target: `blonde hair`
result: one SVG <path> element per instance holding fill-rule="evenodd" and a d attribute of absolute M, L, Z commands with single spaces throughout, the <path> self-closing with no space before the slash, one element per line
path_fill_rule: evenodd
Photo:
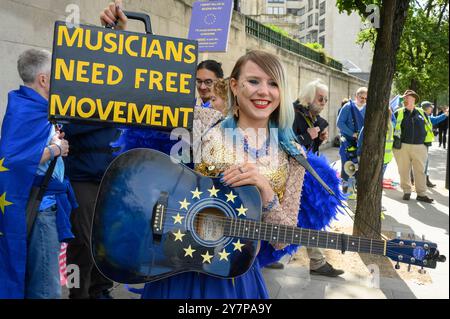
<path fill-rule="evenodd" d="M 309 82 L 304 88 L 301 92 L 299 97 L 298 99 L 301 105 L 307 106 L 311 104 L 315 99 L 317 89 L 321 89 L 327 92 L 328 94 L 328 86 L 319 79 L 316 79 L 316 80 Z"/>
<path fill-rule="evenodd" d="M 229 97 L 228 99 L 228 94 L 229 88 L 228 90 L 229 83 L 228 79 L 219 79 L 214 82 L 214 83 L 212 91 L 214 96 L 220 97 L 224 102 L 223 108 L 219 110 L 224 114 L 230 113 L 229 112 L 229 108 L 228 103 Z"/>
<path fill-rule="evenodd" d="M 293 107 L 289 98 L 289 94 L 287 86 L 286 75 L 285 69 L 278 57 L 270 53 L 258 50 L 252 50 L 240 58 L 236 63 L 231 73 L 230 78 L 239 79 L 241 70 L 245 63 L 251 61 L 257 65 L 271 78 L 276 82 L 280 91 L 280 105 L 270 116 L 270 120 L 274 122 L 280 130 L 292 129 L 292 127 L 295 115 Z M 235 103 L 235 98 L 233 94 L 229 94 L 229 104 L 230 106 L 229 115 L 232 116 L 232 107 Z M 232 92 L 230 87 L 230 92 Z"/>
<path fill-rule="evenodd" d="M 295 115 L 293 106 L 290 101 L 288 93 L 285 69 L 284 68 L 280 60 L 274 55 L 263 51 L 253 50 L 241 57 L 236 63 L 230 76 L 230 80 L 232 78 L 238 81 L 242 67 L 243 67 L 247 61 L 251 61 L 258 65 L 278 86 L 280 93 L 280 106 L 272 112 L 269 119 L 269 128 L 278 128 L 278 143 L 283 143 L 287 145 L 292 145 L 292 142 L 297 140 L 292 128 Z M 227 117 L 222 123 L 222 128 L 237 128 L 237 119 L 233 114 L 233 107 L 235 104 L 235 98 L 233 94 L 229 94 L 229 112 Z M 229 90 L 231 92 L 231 80 Z"/>
<path fill-rule="evenodd" d="M 213 90 L 213 92 L 225 101 L 229 100 L 228 99 L 228 79 L 219 79 L 214 82 Z"/>

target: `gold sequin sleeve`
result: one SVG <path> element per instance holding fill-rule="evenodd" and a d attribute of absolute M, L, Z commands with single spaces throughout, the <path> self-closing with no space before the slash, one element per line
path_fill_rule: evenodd
<path fill-rule="evenodd" d="M 193 131 L 192 129 L 193 135 L 193 148 L 194 162 L 198 164 L 201 160 L 202 143 L 204 143 L 205 135 L 211 127 L 223 118 L 222 113 L 211 108 L 194 107 Z"/>
<path fill-rule="evenodd" d="M 270 210 L 263 216 L 263 220 L 268 223 L 285 225 L 297 227 L 299 210 L 300 206 L 301 193 L 305 173 L 305 169 L 293 158 L 289 158 L 289 176 L 286 182 L 286 186 L 283 198 Z M 282 249 L 288 245 L 284 243 L 271 243 L 275 249 Z"/>

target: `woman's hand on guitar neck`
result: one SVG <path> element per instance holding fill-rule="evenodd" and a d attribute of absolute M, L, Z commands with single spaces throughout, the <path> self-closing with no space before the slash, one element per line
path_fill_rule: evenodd
<path fill-rule="evenodd" d="M 102 25 L 104 26 L 108 25 L 118 30 L 126 30 L 127 23 L 128 19 L 124 13 L 123 10 L 122 0 L 115 0 L 115 2 L 111 2 L 100 14 L 100 20 Z"/>
<path fill-rule="evenodd" d="M 261 194 L 263 205 L 265 205 L 270 202 L 273 198 L 275 194 L 271 187 L 269 182 L 267 178 L 260 173 L 256 165 L 252 163 L 245 163 L 247 164 L 233 165 L 228 169 L 224 171 L 221 180 L 223 183 L 231 187 L 235 187 L 239 186 L 250 185 L 256 186 L 259 190 Z"/>

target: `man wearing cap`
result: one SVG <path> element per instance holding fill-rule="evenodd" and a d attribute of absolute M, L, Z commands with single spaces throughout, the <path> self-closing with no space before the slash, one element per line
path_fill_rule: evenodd
<path fill-rule="evenodd" d="M 434 106 L 431 102 L 427 101 L 423 101 L 421 104 L 421 108 L 422 108 L 425 114 L 425 115 L 430 121 L 432 125 L 436 125 L 448 119 L 448 110 L 440 115 L 438 116 L 434 116 L 432 115 L 434 107 Z M 427 157 L 426 166 L 425 164 L 426 185 L 431 188 L 437 186 L 431 182 L 429 178 L 428 171 L 429 157 Z M 427 151 L 430 145 L 431 147 L 431 143 L 426 143 L 427 149 Z"/>
<path fill-rule="evenodd" d="M 400 176 L 400 185 L 404 193 L 403 200 L 409 200 L 411 195 L 412 189 L 410 178 L 410 172 L 412 167 L 415 183 L 415 188 L 417 195 L 416 200 L 431 203 L 435 201 L 426 195 L 427 186 L 426 188 L 425 166 L 427 159 L 427 148 L 426 144 L 431 143 L 434 139 L 431 122 L 421 108 L 416 108 L 415 104 L 419 97 L 413 90 L 406 90 L 403 96 L 404 106 L 395 112 L 396 123 L 394 131 L 394 156 L 397 163 Z"/>

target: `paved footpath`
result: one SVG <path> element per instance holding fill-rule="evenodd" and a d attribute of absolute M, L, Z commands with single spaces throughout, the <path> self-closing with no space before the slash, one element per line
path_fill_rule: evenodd
<path fill-rule="evenodd" d="M 369 274 L 365 279 L 347 270 L 343 276 L 336 278 L 330 278 L 319 276 L 310 276 L 308 268 L 288 263 L 285 257 L 285 270 L 264 269 L 263 274 L 266 280 L 271 298 L 300 299 L 354 298 L 393 299 L 449 298 L 449 263 L 439 263 L 436 269 L 426 270 L 432 282 L 423 284 L 414 280 L 403 280 L 399 277 L 395 278 L 380 277 L 378 288 L 373 285 Z M 405 233 L 413 233 L 419 236 L 426 233 L 426 239 L 438 243 L 440 252 L 449 257 L 449 192 L 445 187 L 445 180 L 447 151 L 433 145 L 430 149 L 430 164 L 429 171 L 431 180 L 438 185 L 434 188 L 429 190 L 429 196 L 435 199 L 435 203 L 431 205 L 416 201 L 414 193 L 410 201 L 403 201 L 401 190 L 384 190 L 383 197 L 383 204 L 387 209 L 382 227 L 385 231 L 399 231 Z M 116 284 L 112 294 L 116 298 L 137 299 L 138 295 L 130 293 L 125 289 L 124 285 Z M 395 181 L 399 182 L 399 177 L 395 160 L 388 167 L 385 178 L 390 178 Z M 337 148 L 329 148 L 322 152 L 332 163 L 339 159 Z M 342 215 L 337 224 L 344 227 L 353 225 L 350 217 Z M 67 299 L 67 290 L 64 288 L 64 295 Z M 135 285 L 136 289 L 143 285 Z M 335 163 L 338 168 L 340 163 Z"/>
<path fill-rule="evenodd" d="M 286 264 L 284 270 L 263 269 L 263 271 L 272 298 L 303 299 L 349 298 L 394 299 L 420 299 L 424 298 L 443 299 L 449 299 L 449 262 L 438 264 L 436 269 L 427 269 L 427 273 L 431 278 L 431 283 L 425 283 L 415 280 L 403 280 L 399 277 L 393 278 L 380 277 L 378 288 L 374 287 L 369 274 L 365 279 L 348 271 L 339 278 L 329 278 L 321 276 L 309 276 L 309 268 Z M 447 151 L 434 145 L 430 149 L 430 161 L 429 170 L 430 178 L 437 186 L 429 190 L 429 196 L 435 199 L 435 204 L 429 204 L 415 201 L 415 194 L 413 194 L 410 201 L 403 201 L 401 189 L 393 190 L 383 190 L 383 205 L 386 209 L 385 218 L 382 222 L 382 231 L 402 232 L 404 234 L 414 234 L 420 237 L 425 233 L 425 239 L 437 243 L 441 254 L 449 257 L 449 192 L 445 187 L 445 180 Z M 331 162 L 335 162 L 333 167 L 340 167 L 338 148 L 329 148 L 322 152 Z M 388 167 L 385 177 L 399 183 L 399 177 L 395 160 Z M 351 227 L 353 222 L 349 216 L 341 216 L 337 223 L 341 227 Z M 400 265 L 405 268 L 405 264 Z"/>

